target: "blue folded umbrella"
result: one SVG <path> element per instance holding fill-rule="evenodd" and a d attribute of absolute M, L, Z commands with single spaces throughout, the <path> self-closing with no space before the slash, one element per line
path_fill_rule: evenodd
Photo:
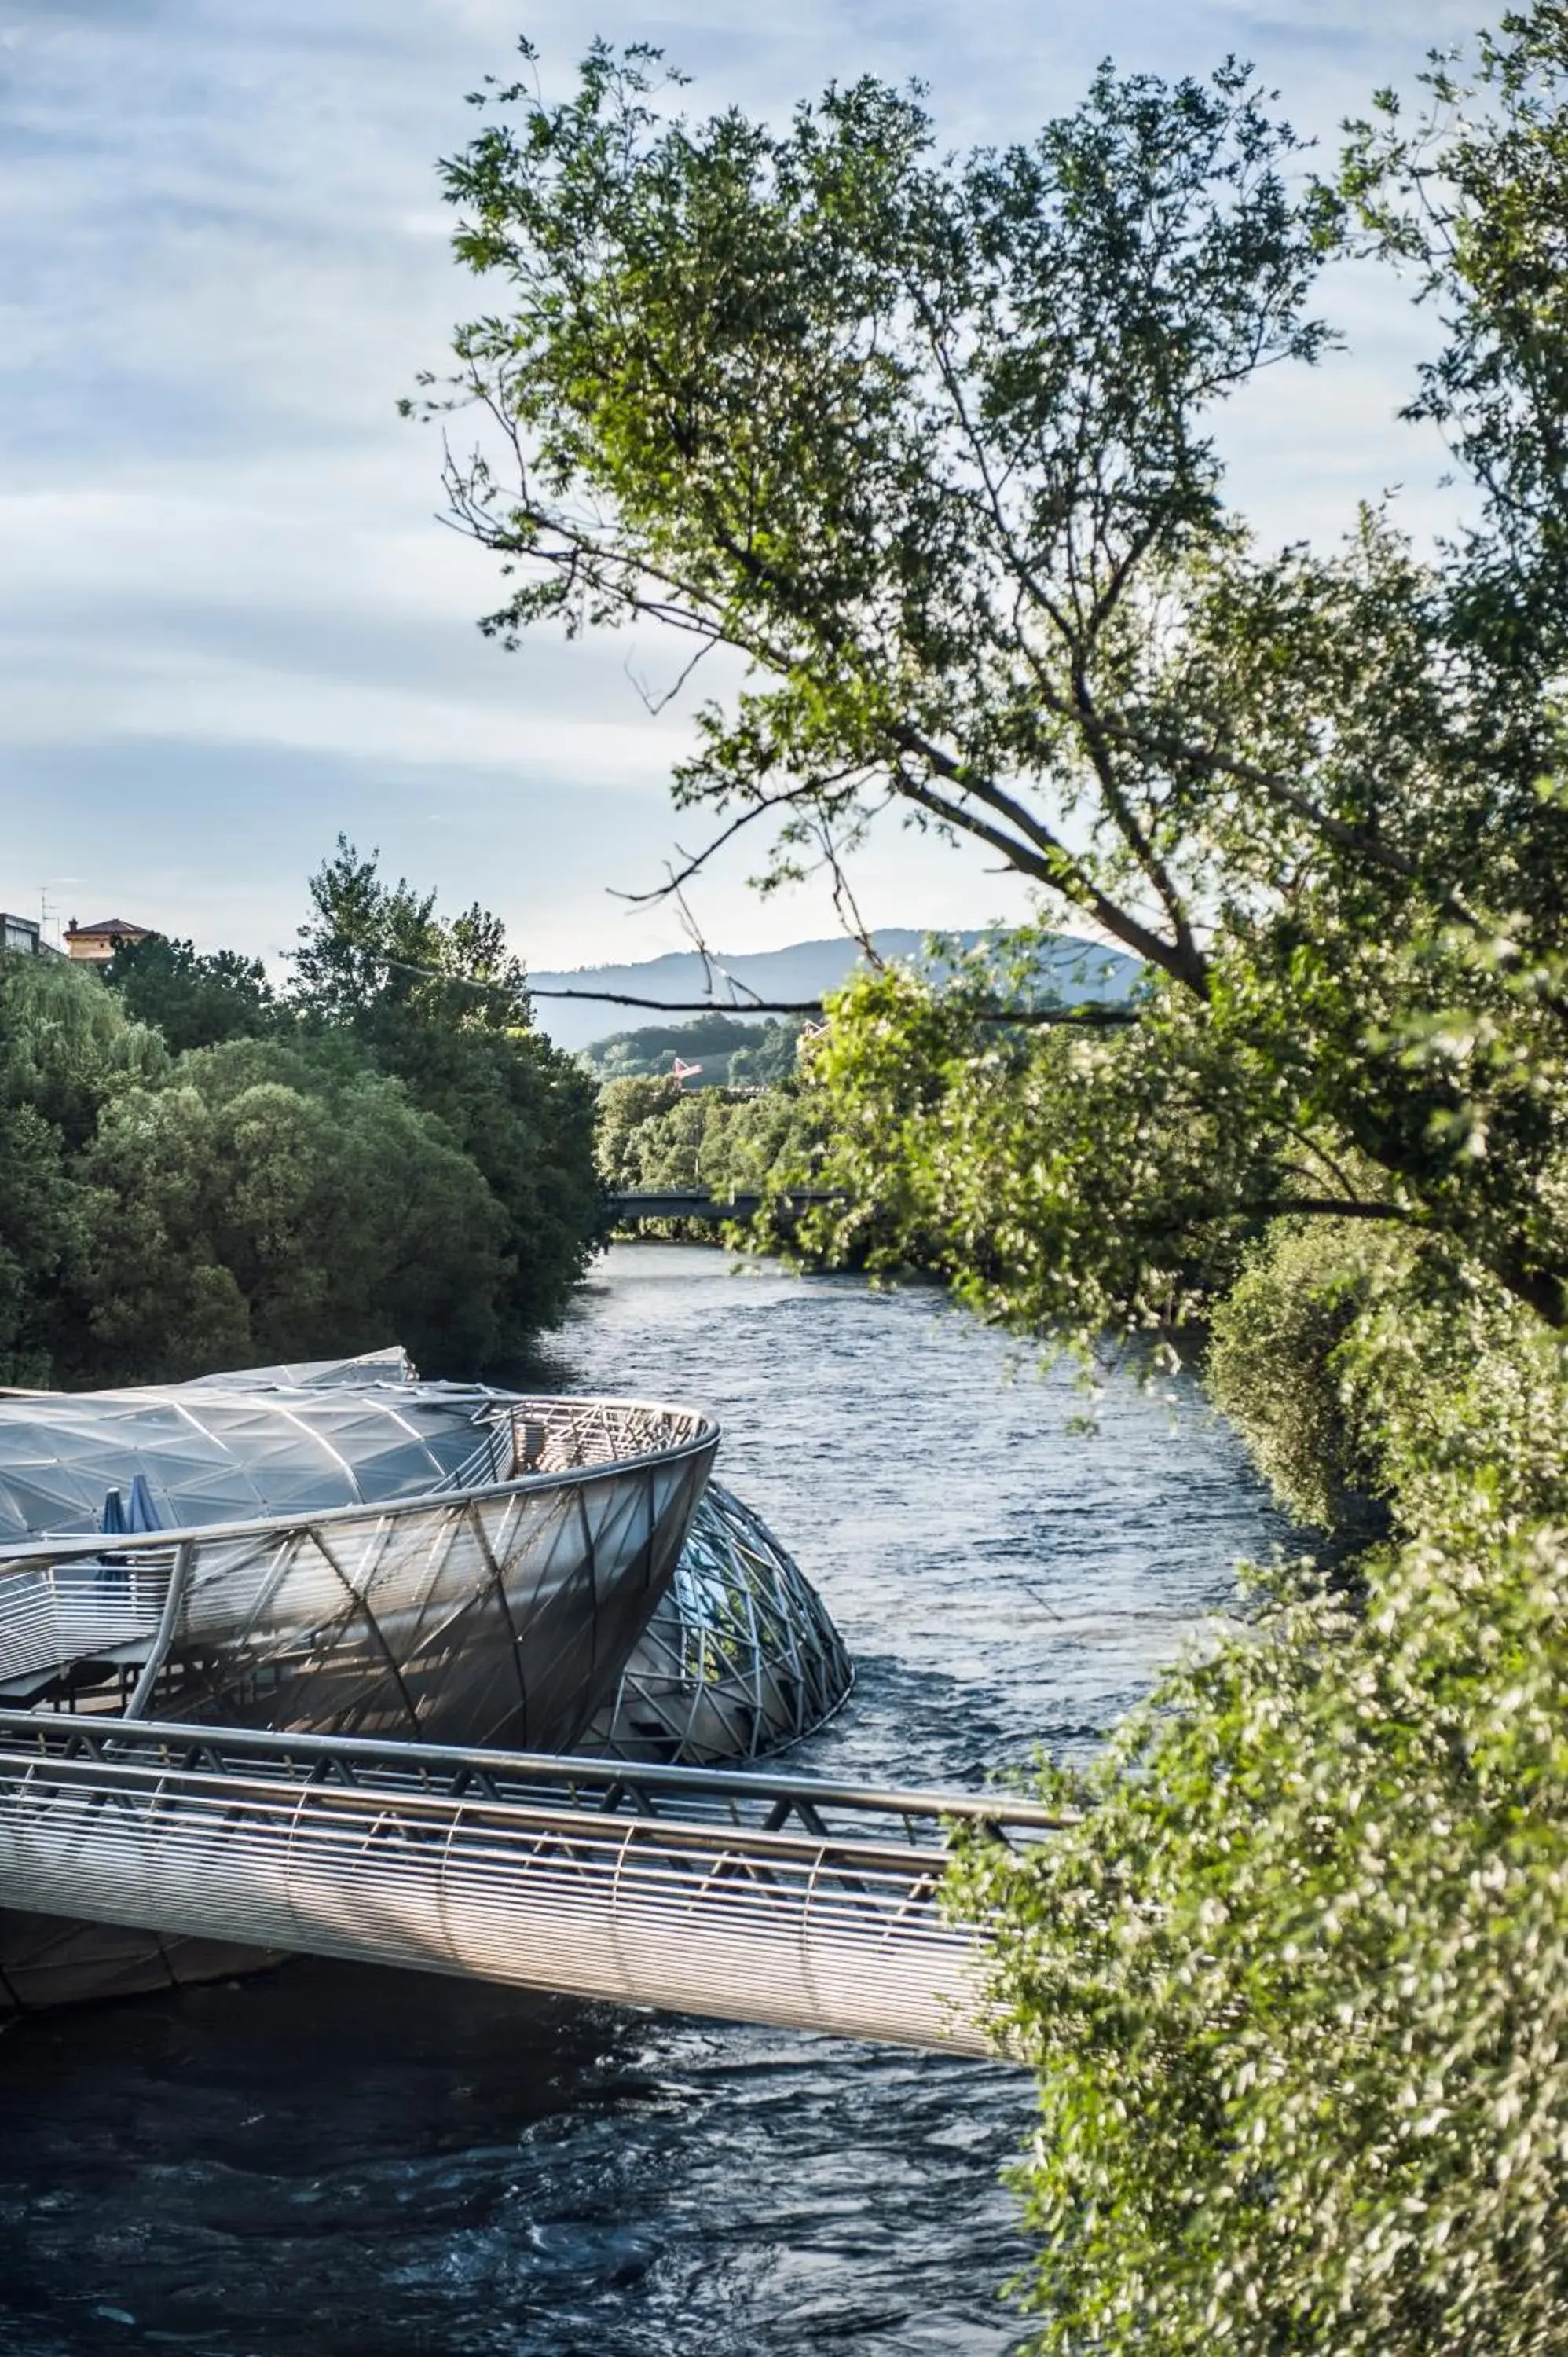
<path fill-rule="evenodd" d="M 117 1487 L 106 1492 L 100 1527 L 103 1534 L 119 1535 L 156 1531 L 162 1527 L 161 1518 L 144 1475 L 137 1473 L 131 1482 L 128 1501 Z"/>
<path fill-rule="evenodd" d="M 128 1532 L 153 1532 L 162 1527 L 161 1519 L 145 1477 L 139 1473 L 133 1478 L 126 1514 L 125 1527 Z"/>

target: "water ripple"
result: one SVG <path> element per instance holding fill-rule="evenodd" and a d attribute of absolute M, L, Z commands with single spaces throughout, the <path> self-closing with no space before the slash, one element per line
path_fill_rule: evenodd
<path fill-rule="evenodd" d="M 995 2290 L 1022 2255 L 1000 2169 L 1028 2132 L 1031 2091 L 1017 2076 L 985 2064 L 641 2015 L 410 1975 L 307 1961 L 259 1981 L 18 2022 L 0 2040 L 0 2357 L 98 2357 L 146 2349 L 205 2357 L 1002 2357 L 1019 2333 Z M 798 1760 L 833 1775 L 969 1784 L 1042 1744 L 1081 1754 L 1230 1595 L 1232 1562 L 1284 1539 L 1230 1437 L 1187 1384 L 1162 1397 L 1112 1377 L 1093 1435 L 1071 1428 L 1082 1403 L 1065 1370 L 1040 1378 L 1007 1344 L 919 1290 L 887 1295 L 846 1279 L 796 1280 L 701 1249 L 633 1246 L 612 1254 L 558 1343 L 553 1374 L 573 1387 L 669 1396 L 714 1407 L 725 1424 L 723 1477 L 769 1520 L 824 1590 L 860 1665 L 854 1703 Z"/>

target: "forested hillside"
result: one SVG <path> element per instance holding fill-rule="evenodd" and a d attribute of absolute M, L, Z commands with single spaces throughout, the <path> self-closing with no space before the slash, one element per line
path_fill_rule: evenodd
<path fill-rule="evenodd" d="M 602 1081 L 669 1076 L 679 1060 L 693 1088 L 769 1086 L 788 1078 L 794 1069 L 800 1023 L 788 1018 L 768 1018 L 761 1022 L 744 1022 L 722 1011 L 676 1022 L 646 1025 L 596 1040 L 582 1052 L 584 1063 Z"/>

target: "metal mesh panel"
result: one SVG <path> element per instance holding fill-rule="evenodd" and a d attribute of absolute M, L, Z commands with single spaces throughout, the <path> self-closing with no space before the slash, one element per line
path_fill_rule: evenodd
<path fill-rule="evenodd" d="M 720 1484 L 711 1482 L 693 1521 L 671 1585 L 623 1670 L 612 1704 L 597 1715 L 581 1748 L 595 1754 L 630 1760 L 666 1760 L 708 1764 L 745 1760 L 779 1750 L 816 1729 L 842 1705 L 853 1684 L 853 1663 L 822 1598 L 761 1520 Z"/>

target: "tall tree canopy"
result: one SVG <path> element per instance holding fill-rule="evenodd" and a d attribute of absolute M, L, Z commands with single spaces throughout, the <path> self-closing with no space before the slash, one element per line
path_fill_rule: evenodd
<path fill-rule="evenodd" d="M 1101 70 L 1082 107 L 1024 145 L 944 159 L 918 95 L 865 81 L 802 106 L 781 132 L 732 112 L 700 123 L 671 110 L 655 52 L 596 47 L 562 102 L 521 81 L 482 94 L 497 118 L 446 171 L 462 260 L 496 289 L 496 307 L 458 333 L 459 372 L 428 404 L 481 409 L 479 447 L 448 469 L 454 515 L 501 558 L 514 584 L 486 628 L 508 641 L 542 619 L 579 630 L 652 619 L 690 651 L 738 651 L 751 684 L 699 714 L 700 750 L 675 775 L 677 800 L 720 813 L 719 832 L 770 823 L 783 869 L 814 839 L 851 845 L 882 811 L 982 844 L 1037 886 L 1047 913 L 1084 919 L 1148 963 L 1138 1102 L 1116 1116 L 1150 1168 L 1196 1100 L 1227 1135 L 1229 1168 L 1197 1196 L 1177 1173 L 1155 1236 L 1101 1288 L 1134 1321 L 1169 1305 L 1171 1265 L 1187 1231 L 1292 1197 L 1409 1223 L 1476 1257 L 1552 1323 L 1564 1318 L 1563 860 L 1568 852 L 1558 697 L 1565 633 L 1560 415 L 1563 10 L 1543 5 L 1483 54 L 1485 104 L 1467 112 L 1443 83 L 1436 148 L 1390 114 L 1360 135 L 1343 189 L 1305 182 L 1296 141 L 1240 66 L 1176 85 Z M 1273 364 L 1316 361 L 1330 341 L 1310 302 L 1324 261 L 1358 240 L 1417 266 L 1439 295 L 1450 336 L 1419 397 L 1481 483 L 1485 520 L 1435 565 L 1421 561 L 1385 513 L 1349 518 L 1339 551 L 1263 548 L 1226 504 L 1218 426 L 1225 400 Z M 1085 1052 L 1070 1086 L 1128 1096 L 1125 1059 Z M 872 1000 L 870 1019 L 897 1030 L 905 1005 Z"/>
<path fill-rule="evenodd" d="M 691 655 L 726 647 L 750 666 L 742 693 L 705 707 L 676 796 L 714 811 L 716 834 L 771 827 L 780 870 L 893 814 L 983 845 L 1038 888 L 1044 922 L 1072 916 L 1142 957 L 1148 979 L 1125 1028 L 983 1022 L 1010 979 L 1006 954 L 939 990 L 897 972 L 855 984 L 806 1060 L 812 1132 L 854 1202 L 830 1240 L 938 1266 L 990 1314 L 1090 1335 L 1219 1307 L 1214 1376 L 1287 1496 L 1327 1516 L 1348 1485 L 1376 1491 L 1387 1528 L 1337 1583 L 1280 1577 L 1253 1629 L 1173 1676 L 1089 1773 L 1043 1779 L 1083 1820 L 1027 1859 L 978 1846 L 961 1895 L 994 1925 L 997 2027 L 1040 2072 L 1042 2127 L 1020 2178 L 1041 2245 L 1026 2287 L 1051 2353 L 1545 2357 L 1567 2338 L 1568 1547 L 1568 1074 L 1563 880 L 1568 843 L 1568 7 L 1540 0 L 1480 44 L 1473 74 L 1439 63 L 1414 120 L 1385 96 L 1323 184 L 1241 68 L 1173 85 L 1101 71 L 1082 107 L 1015 148 L 942 157 L 919 96 L 867 81 L 801 107 L 787 126 L 682 116 L 653 52 L 595 48 L 560 103 L 519 82 L 483 94 L 493 119 L 446 171 L 461 258 L 491 290 L 430 407 L 478 406 L 481 446 L 448 472 L 454 514 L 510 568 L 494 635 L 656 621 Z M 1402 271 L 1434 329 L 1411 418 L 1446 436 L 1469 503 L 1446 546 L 1418 554 L 1386 509 L 1347 517 L 1339 546 L 1266 547 L 1225 503 L 1222 404 L 1264 369 L 1326 359 L 1313 281 L 1358 248 Z M 629 1157 L 655 1125 L 628 1092 L 611 1145 Z"/>
<path fill-rule="evenodd" d="M 337 852 L 310 880 L 312 912 L 294 957 L 293 1006 L 315 1037 L 355 1039 L 472 1160 L 504 1213 L 505 1290 L 499 1305 L 499 1351 L 520 1352 L 539 1327 L 558 1318 L 602 1225 L 601 1192 L 594 1166 L 595 1086 L 580 1067 L 532 1028 L 523 968 L 507 947 L 502 921 L 476 904 L 450 920 L 436 914 L 435 895 L 381 879 L 376 864 L 340 838 Z"/>
<path fill-rule="evenodd" d="M 261 1037 L 276 1028 L 279 1011 L 263 961 L 226 950 L 200 953 L 189 939 L 172 939 L 156 932 L 120 944 L 104 974 L 134 1017 L 158 1029 L 166 1046 L 176 1053 L 231 1039 Z"/>

